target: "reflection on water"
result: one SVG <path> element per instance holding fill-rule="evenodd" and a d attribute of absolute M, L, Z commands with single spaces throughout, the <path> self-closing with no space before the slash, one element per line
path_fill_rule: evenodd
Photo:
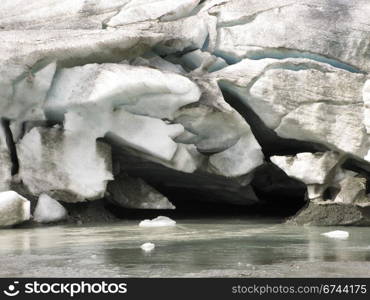
<path fill-rule="evenodd" d="M 370 228 L 346 228 L 302 227 L 280 224 L 273 221 L 259 221 L 214 219 L 212 220 L 181 220 L 176 227 L 162 228 L 142 228 L 137 226 L 138 222 L 124 222 L 117 224 L 85 227 L 79 226 L 61 226 L 24 229 L 0 230 L 0 276 L 165 276 L 195 276 L 199 273 L 203 276 L 241 276 L 250 273 L 253 277 L 253 270 L 269 270 L 271 276 L 289 274 L 290 270 L 283 270 L 285 266 L 300 263 L 319 264 L 329 262 L 370 262 Z M 319 234 L 336 229 L 348 230 L 351 236 L 346 240 L 330 239 Z M 148 254 L 139 249 L 141 244 L 148 241 L 156 243 L 156 249 Z M 348 275 L 338 268 L 338 264 L 328 265 L 335 275 Z M 272 272 L 275 265 L 278 273 Z M 310 277 L 316 274 L 302 274 Z"/>

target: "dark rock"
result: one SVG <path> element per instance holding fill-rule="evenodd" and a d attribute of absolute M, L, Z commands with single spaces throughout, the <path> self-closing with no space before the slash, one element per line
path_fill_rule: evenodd
<path fill-rule="evenodd" d="M 69 203 L 62 203 L 66 207 L 69 214 L 68 218 L 66 222 L 69 223 L 75 223 L 81 225 L 81 224 L 102 223 L 111 223 L 119 220 L 112 212 L 107 209 L 107 205 L 104 199 L 99 199 L 101 200 L 97 200 L 89 202 Z"/>
<path fill-rule="evenodd" d="M 315 202 L 311 201 L 308 205 L 300 211 L 292 218 L 287 221 L 288 223 L 302 225 L 331 226 L 345 225 L 366 226 L 370 226 L 370 206 L 363 206 L 352 204 L 337 203 L 332 201 L 327 201 Z"/>

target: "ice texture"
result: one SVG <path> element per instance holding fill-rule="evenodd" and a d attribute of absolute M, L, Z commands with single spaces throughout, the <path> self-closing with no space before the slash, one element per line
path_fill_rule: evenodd
<path fill-rule="evenodd" d="M 66 219 L 68 214 L 65 208 L 56 200 L 52 198 L 46 194 L 41 194 L 39 197 L 35 210 L 33 214 L 33 219 L 38 222 L 42 223 L 46 223 L 57 222 Z"/>
<path fill-rule="evenodd" d="M 30 201 L 20 195 L 14 191 L 0 192 L 0 227 L 5 227 L 21 223 L 30 219 L 31 215 L 30 210 Z"/>

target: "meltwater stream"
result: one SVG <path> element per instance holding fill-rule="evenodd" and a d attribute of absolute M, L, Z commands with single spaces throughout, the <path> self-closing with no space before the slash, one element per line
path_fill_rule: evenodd
<path fill-rule="evenodd" d="M 370 228 L 312 227 L 302 227 L 283 224 L 278 219 L 261 219 L 255 220 L 213 218 L 215 219 L 179 219 L 176 227 L 160 228 L 143 228 L 138 226 L 139 221 L 123 221 L 113 225 L 75 226 L 76 225 L 0 230 L 0 277 L 20 276 L 29 277 L 117 277 L 230 277 L 291 277 L 370 276 Z M 324 237 L 321 233 L 338 229 L 348 231 L 350 235 L 347 240 L 337 240 Z M 147 253 L 140 249 L 140 245 L 146 242 L 152 242 L 157 245 L 152 252 Z"/>

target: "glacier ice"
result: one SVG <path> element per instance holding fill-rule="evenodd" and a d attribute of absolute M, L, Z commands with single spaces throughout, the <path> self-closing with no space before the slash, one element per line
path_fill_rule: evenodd
<path fill-rule="evenodd" d="M 150 251 L 154 250 L 155 246 L 155 244 L 150 242 L 147 242 L 143 244 L 139 247 L 146 252 L 150 252 Z"/>
<path fill-rule="evenodd" d="M 366 128 L 366 132 L 369 133 L 370 133 L 370 116 L 369 118 L 370 112 L 370 80 L 368 79 L 365 83 L 362 90 L 362 96 L 364 104 L 364 123 Z M 367 155 L 370 159 L 370 149 Z M 370 161 L 369 159 L 366 160 L 368 160 Z"/>
<path fill-rule="evenodd" d="M 0 192 L 0 227 L 10 226 L 21 223 L 30 219 L 31 215 L 30 210 L 30 201 L 20 195 L 14 191 L 7 191 L 5 192 Z"/>
<path fill-rule="evenodd" d="M 367 28 L 369 22 L 367 15 L 369 8 L 369 3 L 365 0 L 356 1 L 353 5 L 345 1 L 323 2 L 319 0 L 285 0 L 267 1 L 245 0 L 223 1 L 225 2 L 210 8 L 210 12 L 218 16 L 218 42 L 215 50 L 219 55 L 235 61 L 245 58 L 252 58 L 256 59 L 267 57 L 285 58 L 291 56 L 306 57 L 331 62 L 339 67 L 345 65 L 364 69 L 368 71 L 370 65 L 367 57 L 366 50 L 369 44 L 369 32 Z M 337 13 L 333 14 L 333 7 L 339 8 Z M 320 30 L 325 27 L 325 31 Z"/>
<path fill-rule="evenodd" d="M 183 125 L 187 131 L 193 134 L 190 138 L 188 142 L 196 145 L 199 151 L 204 152 L 220 152 L 227 149 L 238 141 L 243 131 L 249 130 L 249 126 L 245 122 L 240 120 L 233 112 L 223 112 L 204 105 L 198 105 L 200 106 L 180 109 L 176 114 L 175 122 Z"/>
<path fill-rule="evenodd" d="M 323 144 L 331 150 L 346 152 L 356 156 L 361 159 L 365 157 L 368 151 L 370 140 L 366 132 L 364 121 L 364 115 L 365 105 L 362 98 L 363 86 L 366 80 L 366 76 L 362 74 L 351 72 L 320 62 L 299 58 L 273 59 L 268 58 L 257 60 L 245 59 L 238 63 L 212 73 L 217 79 L 222 87 L 239 98 L 259 116 L 266 126 L 275 131 L 281 137 Z"/>
<path fill-rule="evenodd" d="M 177 149 L 177 145 L 172 139 L 184 131 L 183 127 L 179 124 L 167 124 L 162 120 L 145 116 L 131 114 L 122 109 L 118 109 L 113 114 L 112 120 L 115 121 L 111 129 L 106 133 L 117 140 L 119 142 L 157 158 L 167 161 L 170 161 L 174 156 Z"/>
<path fill-rule="evenodd" d="M 216 71 L 228 66 L 224 59 L 213 55 L 206 51 L 202 51 L 199 49 L 192 51 L 188 52 L 178 59 L 179 64 L 180 62 L 185 67 L 190 70 L 195 70 L 201 68 L 203 71 L 212 72 Z M 167 58 L 171 60 L 171 57 Z M 175 62 L 178 60 L 173 60 Z"/>
<path fill-rule="evenodd" d="M 128 208 L 139 209 L 175 209 L 175 207 L 167 198 L 152 187 L 143 180 L 139 178 L 130 177 L 124 173 L 120 173 L 119 175 L 115 176 L 115 180 L 108 184 L 108 191 L 110 195 L 110 198 L 113 203 L 122 207 Z"/>
<path fill-rule="evenodd" d="M 186 77 L 173 73 L 164 72 L 151 68 L 139 66 L 133 66 L 125 64 L 89 64 L 81 67 L 66 68 L 59 71 L 56 75 L 53 86 L 48 95 L 46 106 L 46 112 L 51 119 L 61 120 L 65 112 L 80 108 L 87 107 L 96 106 L 97 112 L 110 111 L 123 106 L 127 111 L 142 115 L 151 116 L 151 117 L 172 119 L 173 113 L 180 107 L 190 103 L 198 101 L 200 94 L 198 87 Z"/>
<path fill-rule="evenodd" d="M 324 153 L 299 153 L 294 156 L 274 156 L 270 157 L 271 161 L 276 165 L 286 172 L 289 176 L 297 179 L 307 184 L 322 184 L 326 183 L 328 176 L 333 169 L 338 163 L 340 159 L 339 153 L 331 152 L 326 152 Z"/>
<path fill-rule="evenodd" d="M 338 182 L 339 191 L 334 200 L 336 202 L 342 203 L 351 204 L 355 203 L 359 205 L 364 204 L 369 205 L 370 202 L 366 195 L 366 183 L 367 179 L 361 176 L 348 176 Z"/>
<path fill-rule="evenodd" d="M 110 19 L 107 25 L 112 27 L 125 25 L 142 21 L 153 20 L 159 19 L 165 21 L 175 20 L 183 17 L 189 14 L 198 4 L 201 0 L 179 0 L 175 1 L 167 0 L 130 0 L 119 13 Z"/>
<path fill-rule="evenodd" d="M 46 223 L 57 222 L 66 219 L 68 214 L 66 209 L 56 200 L 52 198 L 46 194 L 41 194 L 38 199 L 37 204 L 33 213 L 33 219 L 38 222 L 42 223 Z"/>
<path fill-rule="evenodd" d="M 251 132 L 241 136 L 237 143 L 222 152 L 211 155 L 209 159 L 210 167 L 215 169 L 218 174 L 223 175 L 229 177 L 235 177 L 243 175 L 248 173 L 252 171 L 257 167 L 263 164 L 264 161 L 262 152 L 261 147 Z"/>
<path fill-rule="evenodd" d="M 16 29 L 20 27 L 31 29 L 60 29 L 64 28 L 75 29 L 100 29 L 103 21 L 116 15 L 120 8 L 131 0 L 111 0 L 107 1 L 95 0 L 85 1 L 87 0 L 67 0 L 63 1 L 53 0 L 40 0 L 36 2 L 4 0 L 2 2 L 3 5 L 0 14 L 0 27 L 8 30 L 12 29 Z"/>
<path fill-rule="evenodd" d="M 44 120 L 45 118 L 43 109 L 47 94 L 52 83 L 56 69 L 56 62 L 53 62 L 36 72 L 29 71 L 25 78 L 16 83 L 14 87 L 14 94 L 11 100 L 12 102 L 9 108 L 4 107 L 0 107 L 3 115 L 10 119 L 14 120 L 12 127 L 12 133 L 15 140 L 18 140 L 22 132 L 22 123 L 25 121 Z"/>
<path fill-rule="evenodd" d="M 160 70 L 165 71 L 181 74 L 185 74 L 186 72 L 180 64 L 172 63 L 167 60 L 162 58 L 154 53 L 148 52 L 150 53 L 146 53 L 144 57 L 139 57 L 131 61 L 131 65 L 143 66 L 150 67 Z"/>
<path fill-rule="evenodd" d="M 152 161 L 182 172 L 191 173 L 201 170 L 208 172 L 217 172 L 209 166 L 209 158 L 204 152 L 215 154 L 231 147 L 249 128 L 245 122 L 224 100 L 215 80 L 203 75 L 207 72 L 227 66 L 224 61 L 208 52 L 215 40 L 215 18 L 204 11 L 200 12 L 200 0 L 165 1 L 117 0 L 107 3 L 94 0 L 88 5 L 81 1 L 67 1 L 63 4 L 48 0 L 42 0 L 35 5 L 33 12 L 27 4 L 20 11 L 9 14 L 13 7 L 13 3 L 7 1 L 0 21 L 2 28 L 17 31 L 17 40 L 13 40 L 13 35 L 6 32 L 0 33 L 3 46 L 0 68 L 1 86 L 0 93 L 1 103 L 5 105 L 2 111 L 9 122 L 13 140 L 17 147 L 12 152 L 14 164 L 6 164 L 15 170 L 17 179 L 34 197 L 45 193 L 61 201 L 76 202 L 101 198 L 105 196 L 107 183 L 112 180 L 110 150 L 101 140 L 112 141 L 121 148 L 129 149 Z M 206 116 L 205 126 L 200 125 L 195 134 L 185 128 L 181 122 L 177 122 L 178 111 L 185 107 L 199 107 L 204 104 L 216 111 Z M 182 52 L 183 59 L 194 62 L 199 71 L 191 75 L 181 65 L 171 63 L 167 58 Z M 42 11 L 52 19 L 42 23 L 39 18 Z M 230 123 L 227 129 L 222 131 L 222 123 Z M 197 138 L 196 142 L 189 140 L 189 135 Z M 8 172 L 7 187 L 12 180 Z M 231 162 L 234 166 L 239 157 L 235 157 Z M 216 145 L 206 144 L 213 139 Z M 17 48 L 17 52 L 9 50 Z"/>

